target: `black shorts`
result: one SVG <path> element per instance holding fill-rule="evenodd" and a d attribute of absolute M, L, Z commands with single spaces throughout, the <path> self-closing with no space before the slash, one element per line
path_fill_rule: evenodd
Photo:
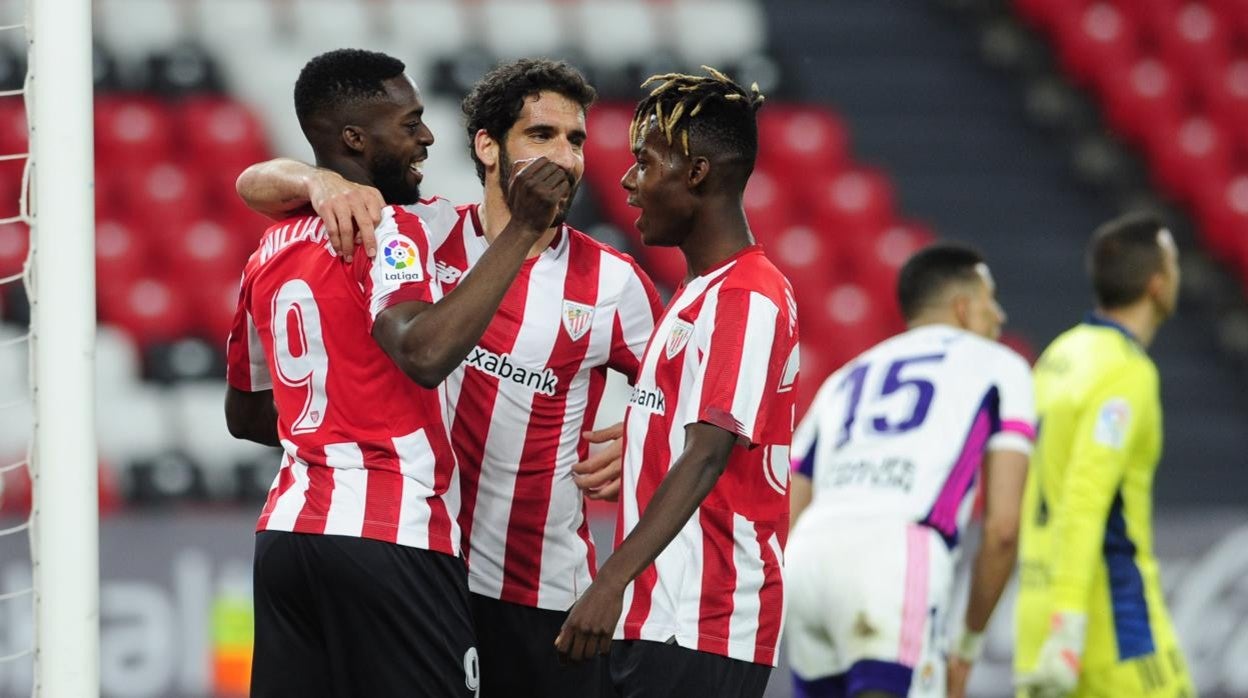
<path fill-rule="evenodd" d="M 255 641 L 251 683 L 252 698 L 303 697 L 474 697 L 479 678 L 468 600 L 466 567 L 461 559 L 444 554 L 369 539 L 264 531 L 257 533 L 254 568 Z"/>
<path fill-rule="evenodd" d="M 766 689 L 772 667 L 664 643 L 640 640 L 624 641 L 617 640 L 612 643 L 609 673 L 613 694 L 618 698 L 692 698 L 706 696 L 721 698 L 762 698 Z"/>
<path fill-rule="evenodd" d="M 535 608 L 502 601 L 474 593 L 470 594 L 481 667 L 481 698 L 599 698 L 604 695 L 606 676 L 606 658 L 598 658 L 578 664 L 561 664 L 553 644 L 567 616 L 568 612 Z"/>

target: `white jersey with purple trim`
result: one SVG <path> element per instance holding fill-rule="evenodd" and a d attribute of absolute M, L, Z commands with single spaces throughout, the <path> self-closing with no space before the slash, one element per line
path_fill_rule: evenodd
<path fill-rule="evenodd" d="M 1035 413 L 1031 375 L 1027 361 L 1005 346 L 949 325 L 924 325 L 887 339 L 850 362 L 827 379 L 795 433 L 793 442 L 794 470 L 813 480 L 812 508 L 854 519 L 886 519 L 924 524 L 938 531 L 952 549 L 969 517 L 980 464 L 985 450 L 1005 449 L 1029 454 L 1035 437 Z"/>

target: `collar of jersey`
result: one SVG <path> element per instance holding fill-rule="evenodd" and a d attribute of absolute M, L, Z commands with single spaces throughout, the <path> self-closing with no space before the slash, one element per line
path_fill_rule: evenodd
<path fill-rule="evenodd" d="M 526 259 L 524 263 L 526 265 L 531 264 L 543 256 L 552 251 L 557 254 L 561 249 L 561 244 L 567 236 L 565 228 L 568 225 L 565 223 L 560 225 L 555 236 L 551 241 L 547 248 L 540 253 L 537 257 Z M 480 217 L 479 211 L 481 204 L 477 203 L 469 206 L 469 211 L 474 235 L 481 239 L 481 243 L 488 246 L 484 234 L 484 227 Z"/>
<path fill-rule="evenodd" d="M 1093 311 L 1088 313 L 1083 323 L 1093 326 L 1104 327 L 1116 330 L 1122 334 L 1136 345 L 1140 345 L 1138 338 L 1128 329 L 1122 325 Z"/>

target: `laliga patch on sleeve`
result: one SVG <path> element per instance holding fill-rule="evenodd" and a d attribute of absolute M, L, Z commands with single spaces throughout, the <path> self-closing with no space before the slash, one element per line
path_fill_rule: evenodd
<path fill-rule="evenodd" d="M 1120 451 L 1125 444 L 1131 417 L 1131 409 L 1129 404 L 1124 398 L 1111 398 L 1101 406 L 1096 423 L 1093 438 L 1097 443 Z"/>
<path fill-rule="evenodd" d="M 420 282 L 424 280 L 425 274 L 418 248 L 408 236 L 396 233 L 382 238 L 379 242 L 379 258 L 376 262 L 380 269 L 382 282 L 391 285 L 399 285 L 405 283 Z"/>

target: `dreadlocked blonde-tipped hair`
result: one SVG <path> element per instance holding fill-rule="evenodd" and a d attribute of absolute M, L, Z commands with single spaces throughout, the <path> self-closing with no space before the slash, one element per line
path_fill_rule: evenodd
<path fill-rule="evenodd" d="M 669 145 L 679 141 L 685 155 L 690 156 L 689 127 L 705 110 L 712 109 L 719 112 L 735 106 L 748 121 L 752 130 L 754 114 L 765 100 L 756 83 L 752 84 L 749 92 L 718 70 L 703 65 L 709 76 L 700 76 L 672 73 L 651 76 L 640 86 L 644 88 L 659 83 L 637 106 L 630 127 L 630 143 L 635 144 L 639 136 L 643 134 L 652 117 Z M 756 149 L 756 133 L 754 133 L 748 146 L 752 150 Z"/>

